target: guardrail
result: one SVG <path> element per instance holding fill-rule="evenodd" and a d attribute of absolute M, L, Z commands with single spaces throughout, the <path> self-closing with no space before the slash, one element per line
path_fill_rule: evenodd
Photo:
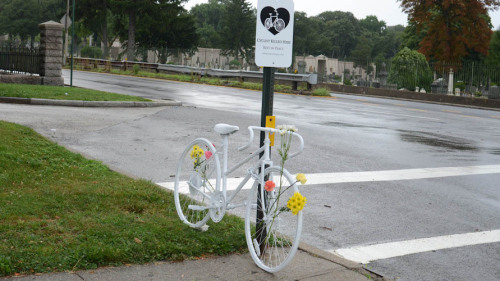
<path fill-rule="evenodd" d="M 108 70 L 112 68 L 117 69 L 128 70 L 132 69 L 134 65 L 138 65 L 143 70 L 166 73 L 175 74 L 179 73 L 222 78 L 237 79 L 243 82 L 246 80 L 261 80 L 263 77 L 263 73 L 258 71 L 228 70 L 205 68 L 201 68 L 167 64 L 162 64 L 126 61 L 113 61 L 97 59 L 83 58 L 74 58 L 74 63 L 85 68 L 103 68 Z M 298 74 L 276 73 L 275 78 L 276 81 L 287 82 L 291 83 L 293 91 L 298 89 L 298 83 L 307 83 L 307 89 L 310 90 L 313 85 L 317 84 L 317 74 Z"/>

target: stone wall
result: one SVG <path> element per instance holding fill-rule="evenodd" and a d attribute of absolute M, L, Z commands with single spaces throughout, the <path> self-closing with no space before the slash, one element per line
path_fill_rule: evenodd
<path fill-rule="evenodd" d="M 412 100 L 454 104 L 469 106 L 474 106 L 492 108 L 500 108 L 500 100 L 496 99 L 497 100 L 490 99 L 455 96 L 442 94 L 424 93 L 408 91 L 395 90 L 378 88 L 362 87 L 344 85 L 334 84 L 318 84 L 313 86 L 313 89 L 320 88 L 326 88 L 333 92 L 356 94 L 393 98 L 396 98 Z"/>

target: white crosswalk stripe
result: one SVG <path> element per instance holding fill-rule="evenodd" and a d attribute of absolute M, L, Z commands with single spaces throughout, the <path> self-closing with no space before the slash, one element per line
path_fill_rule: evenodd
<path fill-rule="evenodd" d="M 378 260 L 385 259 L 419 253 L 445 249 L 483 244 L 500 242 L 500 230 L 491 230 L 493 231 L 476 232 L 472 233 L 458 234 L 435 237 L 387 243 L 332 250 L 330 252 L 352 261 L 364 264 Z"/>

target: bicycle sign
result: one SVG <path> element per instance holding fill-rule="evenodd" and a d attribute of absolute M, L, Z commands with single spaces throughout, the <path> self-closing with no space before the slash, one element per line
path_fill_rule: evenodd
<path fill-rule="evenodd" d="M 292 0 L 259 0 L 257 10 L 256 43 L 256 51 L 255 56 L 257 65 L 265 67 L 290 67 L 292 60 L 293 36 L 294 10 L 294 4 Z"/>

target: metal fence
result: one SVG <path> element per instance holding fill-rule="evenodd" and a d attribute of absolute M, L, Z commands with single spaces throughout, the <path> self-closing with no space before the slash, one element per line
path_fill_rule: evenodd
<path fill-rule="evenodd" d="M 488 65 L 476 62 L 468 62 L 459 64 L 453 63 L 444 63 L 440 62 L 431 64 L 425 63 L 416 64 L 412 63 L 393 65 L 389 64 L 382 69 L 378 65 L 375 77 L 377 81 L 380 81 L 380 87 L 387 88 L 406 89 L 412 91 L 422 91 L 443 94 L 451 94 L 463 96 L 498 98 L 498 86 L 500 86 L 500 66 Z M 450 78 L 453 77 L 452 81 L 453 85 L 449 86 Z"/>
<path fill-rule="evenodd" d="M 38 48 L 21 47 L 9 45 L 0 45 L 0 71 L 3 72 L 21 74 L 40 74 L 40 56 Z"/>

